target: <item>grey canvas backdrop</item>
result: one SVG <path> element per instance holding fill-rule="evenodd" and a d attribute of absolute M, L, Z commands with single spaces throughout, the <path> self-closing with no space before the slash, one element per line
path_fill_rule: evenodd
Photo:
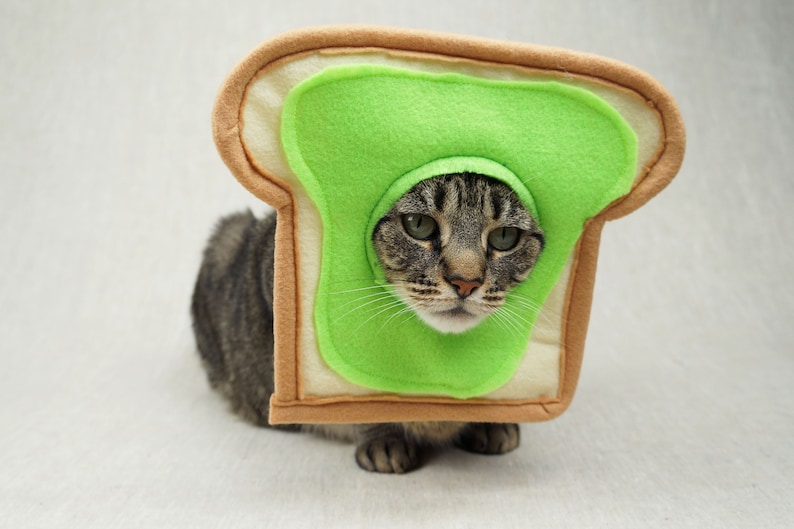
<path fill-rule="evenodd" d="M 794 138 L 791 98 L 794 9 L 791 2 L 475 1 L 329 1 L 129 2 L 13 0 L 0 4 L 0 307 L 0 527 L 782 527 L 792 524 L 794 370 L 791 285 L 794 181 L 788 153 Z M 263 40 L 288 29 L 326 23 L 372 23 L 439 30 L 566 47 L 614 57 L 651 72 L 676 96 L 688 127 L 688 151 L 681 173 L 666 191 L 634 214 L 605 227 L 583 373 L 573 406 L 554 422 L 522 426 L 523 447 L 504 458 L 479 457 L 455 451 L 430 453 L 426 468 L 403 477 L 371 475 L 356 469 L 350 445 L 253 428 L 232 417 L 207 386 L 195 354 L 187 308 L 203 242 L 219 215 L 247 207 L 260 214 L 266 210 L 232 179 L 211 142 L 209 115 L 217 88 L 234 64 Z"/>

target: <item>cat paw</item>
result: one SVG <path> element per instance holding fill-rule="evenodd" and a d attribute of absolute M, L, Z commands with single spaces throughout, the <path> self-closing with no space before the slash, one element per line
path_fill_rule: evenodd
<path fill-rule="evenodd" d="M 393 435 L 385 437 L 380 437 L 364 441 L 357 446 L 355 455 L 357 463 L 362 469 L 373 472 L 402 474 L 410 471 L 418 467 L 419 461 L 417 456 L 415 443 L 401 436 Z"/>
<path fill-rule="evenodd" d="M 463 432 L 457 442 L 459 447 L 470 452 L 485 454 L 503 454 L 511 451 L 518 447 L 520 440 L 520 431 L 517 424 L 509 423 L 472 423 Z"/>

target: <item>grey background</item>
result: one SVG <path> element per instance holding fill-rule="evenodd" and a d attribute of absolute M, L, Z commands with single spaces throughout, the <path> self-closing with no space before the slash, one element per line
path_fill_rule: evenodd
<path fill-rule="evenodd" d="M 0 352 L 0 527 L 782 527 L 792 524 L 794 336 L 790 322 L 794 301 L 791 287 L 794 179 L 788 157 L 794 134 L 791 99 L 794 8 L 791 2 L 473 1 L 146 1 L 13 1 L 0 5 Z M 260 42 L 280 32 L 307 25 L 353 22 L 424 28 L 566 47 L 610 56 L 642 68 L 660 80 L 678 100 L 688 128 L 688 150 L 682 171 L 670 187 L 645 207 L 605 228 L 590 330 L 578 392 L 571 408 L 557 421 L 522 426 L 523 447 L 508 456 L 493 459 L 454 451 L 434 453 L 424 469 L 403 477 L 370 475 L 355 468 L 350 445 L 253 428 L 232 417 L 206 384 L 194 351 L 187 307 L 204 240 L 218 215 L 249 206 L 265 211 L 228 173 L 211 142 L 209 115 L 217 88 L 231 68 Z"/>

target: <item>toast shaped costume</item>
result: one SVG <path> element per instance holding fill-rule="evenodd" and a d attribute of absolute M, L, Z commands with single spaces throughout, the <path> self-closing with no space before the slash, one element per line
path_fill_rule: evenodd
<path fill-rule="evenodd" d="M 222 158 L 243 186 L 277 210 L 275 289 L 275 387 L 269 416 L 272 423 L 361 423 L 430 420 L 490 422 L 525 422 L 551 419 L 563 412 L 572 400 L 580 370 L 592 297 L 600 234 L 605 222 L 632 212 L 661 190 L 675 175 L 684 157 L 685 133 L 675 101 L 658 82 L 639 70 L 613 60 L 567 50 L 452 35 L 374 27 L 343 26 L 307 29 L 283 35 L 263 44 L 236 67 L 220 91 L 213 114 L 214 137 Z M 481 173 L 507 183 L 539 220 L 547 243 L 532 273 L 507 298 L 504 310 L 516 315 L 509 332 L 492 317 L 462 334 L 442 334 L 413 317 L 394 317 L 401 307 L 367 309 L 361 293 L 376 287 L 389 291 L 370 240 L 375 224 L 405 192 L 425 178 L 459 172 Z M 531 310 L 518 299 L 531 299 L 540 310 Z"/>

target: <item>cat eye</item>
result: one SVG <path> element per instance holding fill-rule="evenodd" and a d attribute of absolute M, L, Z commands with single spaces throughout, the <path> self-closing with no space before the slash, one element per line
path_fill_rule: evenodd
<path fill-rule="evenodd" d="M 407 233 L 412 237 L 419 240 L 428 240 L 436 235 L 438 227 L 436 221 L 432 218 L 426 215 L 418 214 L 406 214 L 402 216 L 402 224 Z"/>
<path fill-rule="evenodd" d="M 500 227 L 490 232 L 488 236 L 488 242 L 491 247 L 499 251 L 506 251 L 512 249 L 517 245 L 521 233 L 519 229 L 514 227 Z"/>

